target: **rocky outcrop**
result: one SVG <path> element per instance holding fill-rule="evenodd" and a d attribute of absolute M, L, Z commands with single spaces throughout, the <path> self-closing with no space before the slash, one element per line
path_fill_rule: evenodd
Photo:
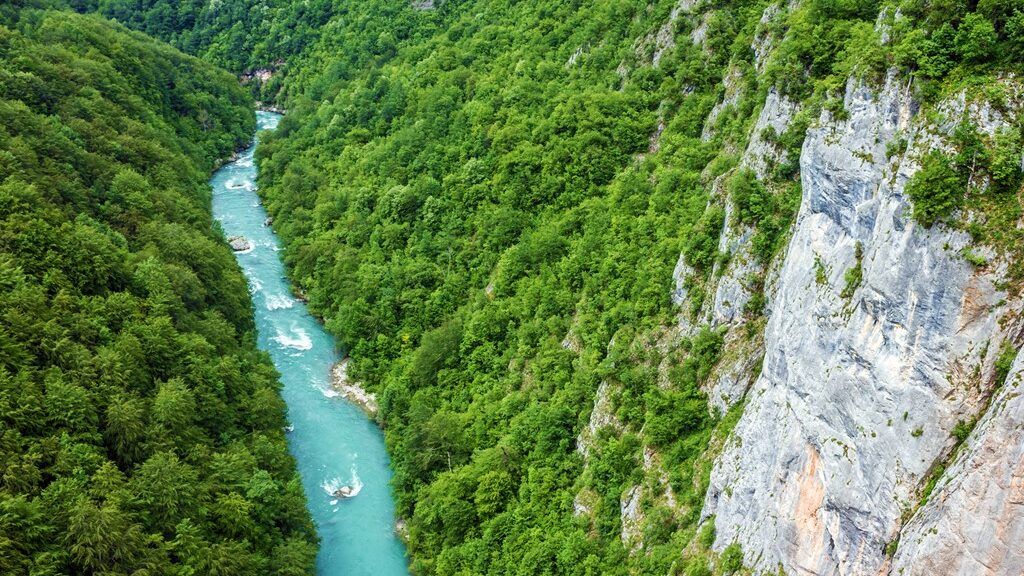
<path fill-rule="evenodd" d="M 227 239 L 227 241 L 232 250 L 236 252 L 246 252 L 253 249 L 252 243 L 244 237 L 240 236 L 232 236 Z"/>
<path fill-rule="evenodd" d="M 753 170 L 759 179 L 766 179 L 771 164 L 784 160 L 784 152 L 775 144 L 766 140 L 766 133 L 770 131 L 779 134 L 784 133 L 799 110 L 798 104 L 779 94 L 778 90 L 771 88 L 768 92 L 763 106 L 750 136 L 749 142 L 741 161 L 742 165 Z"/>
<path fill-rule="evenodd" d="M 598 388 L 594 404 L 587 427 L 582 430 L 577 440 L 577 450 L 584 458 L 588 456 L 598 432 L 603 428 L 608 427 L 620 432 L 623 428 L 614 413 L 614 405 L 611 399 L 612 390 L 608 382 L 602 382 Z"/>
<path fill-rule="evenodd" d="M 777 274 L 768 274 L 764 264 L 758 261 L 752 250 L 753 228 L 736 221 L 733 204 L 719 181 L 715 187 L 715 194 L 723 199 L 726 213 L 718 247 L 719 253 L 728 255 L 727 263 L 723 266 L 716 262 L 712 275 L 714 283 L 714 296 L 703 318 L 703 322 L 716 327 L 738 325 L 747 320 L 746 310 L 756 290 L 762 289 L 769 300 L 774 296 Z M 763 353 L 761 337 L 751 339 L 731 331 L 726 336 L 723 360 L 710 379 L 706 387 L 712 408 L 723 412 L 743 397 L 750 385 Z M 780 134 L 786 130 L 799 110 L 799 106 L 770 89 L 747 144 L 739 164 L 753 171 L 759 179 L 766 180 L 770 164 L 784 160 L 784 151 L 765 139 L 764 135 L 768 127 Z M 672 299 L 682 305 L 685 299 L 684 283 L 679 277 L 687 272 L 682 256 L 675 272 L 677 287 Z M 685 311 L 681 327 L 688 322 Z"/>
<path fill-rule="evenodd" d="M 944 474 L 945 480 L 937 486 L 927 502 L 910 521 L 901 536 L 890 574 L 897 576 L 929 576 L 939 574 L 947 576 L 1024 575 L 1024 353 L 1019 353 L 1006 381 L 993 401 L 991 407 L 966 441 L 962 454 Z"/>
<path fill-rule="evenodd" d="M 371 417 L 377 416 L 378 411 L 378 405 L 376 397 L 373 393 L 368 392 L 357 382 L 352 380 L 348 374 L 348 365 L 350 360 L 347 356 L 333 366 L 331 372 L 331 381 L 332 387 L 341 396 L 359 407 Z"/>
<path fill-rule="evenodd" d="M 634 551 L 642 545 L 642 528 L 644 517 L 641 501 L 643 493 L 642 486 L 634 485 L 624 492 L 620 502 L 621 540 L 628 549 Z"/>
<path fill-rule="evenodd" d="M 941 226 L 926 230 L 911 220 L 902 189 L 917 167 L 914 153 L 889 161 L 886 144 L 905 135 L 914 151 L 940 145 L 942 128 L 912 121 L 917 111 L 907 83 L 890 74 L 881 92 L 851 81 L 843 101 L 848 118 L 839 121 L 824 111 L 818 126 L 808 131 L 800 158 L 803 203 L 782 265 L 765 335 L 765 359 L 732 440 L 715 463 L 703 514 L 716 516 L 716 550 L 739 541 L 747 564 L 762 570 L 800 575 L 875 575 L 888 570 L 884 548 L 898 533 L 903 512 L 916 501 L 922 477 L 952 448 L 951 429 L 981 410 L 985 391 L 978 381 L 993 352 L 986 343 L 1000 338 L 999 320 L 1008 309 L 996 274 L 977 270 L 960 255 L 971 239 L 964 233 Z M 857 264 L 857 244 L 863 246 L 862 281 L 844 298 L 845 273 Z M 993 130 L 995 120 L 977 119 L 983 130 Z"/>

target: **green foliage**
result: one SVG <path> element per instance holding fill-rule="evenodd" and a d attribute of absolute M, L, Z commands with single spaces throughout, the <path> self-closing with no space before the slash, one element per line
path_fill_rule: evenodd
<path fill-rule="evenodd" d="M 1024 172 L 1021 168 L 1022 148 L 1022 141 L 1020 131 L 1012 128 L 1000 131 L 996 136 L 989 167 L 994 191 L 998 193 L 1018 191 L 1024 178 Z"/>
<path fill-rule="evenodd" d="M 281 428 L 285 420 L 273 366 L 256 348 L 246 283 L 211 219 L 207 176 L 214 163 L 247 142 L 255 126 L 250 99 L 231 75 L 105 20 L 62 12 L 6 9 L 0 13 L 0 438 L 0 572 L 7 574 L 308 574 L 314 565 L 316 538 Z"/>
<path fill-rule="evenodd" d="M 706 550 L 710 550 L 712 545 L 713 545 L 716 533 L 714 517 L 710 517 L 701 528 L 697 540 L 701 547 Z"/>
<path fill-rule="evenodd" d="M 998 40 L 993 23 L 980 13 L 969 13 L 960 21 L 955 38 L 956 51 L 966 62 L 975 63 L 984 62 L 990 59 L 996 46 Z"/>
<path fill-rule="evenodd" d="M 1001 346 L 994 367 L 994 373 L 995 383 L 998 387 L 1004 384 L 1012 368 L 1013 363 L 1019 353 L 1010 341 L 1006 339 Z"/>
<path fill-rule="evenodd" d="M 963 254 L 966 261 L 967 261 L 976 267 L 982 267 L 987 266 L 988 262 L 984 255 L 978 253 L 971 250 L 965 250 Z"/>
<path fill-rule="evenodd" d="M 718 242 L 726 214 L 722 208 L 714 206 L 704 212 L 689 236 L 685 241 L 683 252 L 689 264 L 699 271 L 704 272 L 710 272 L 712 265 L 717 254 Z"/>
<path fill-rule="evenodd" d="M 975 423 L 974 421 L 967 422 L 963 421 L 958 421 L 952 432 L 953 437 L 960 443 L 966 440 L 973 428 Z"/>
<path fill-rule="evenodd" d="M 736 218 L 741 223 L 756 226 L 772 213 L 772 199 L 762 183 L 757 178 L 753 171 L 747 168 L 741 168 L 735 172 L 729 180 L 727 186 L 727 191 L 736 208 Z"/>
<path fill-rule="evenodd" d="M 828 274 L 820 255 L 815 254 L 814 265 L 815 283 L 819 286 L 827 286 L 828 282 Z"/>
<path fill-rule="evenodd" d="M 913 205 L 913 216 L 922 226 L 930 227 L 936 223 L 947 220 L 952 212 L 961 206 L 966 190 L 965 180 L 954 170 L 948 157 L 940 151 L 932 150 L 921 160 L 921 168 L 906 185 L 905 190 Z"/>
<path fill-rule="evenodd" d="M 861 283 L 863 278 L 863 268 L 862 264 L 863 258 L 863 245 L 858 241 L 855 247 L 855 263 L 844 275 L 844 286 L 840 295 L 844 298 L 851 298 Z"/>
<path fill-rule="evenodd" d="M 734 574 L 743 568 L 743 553 L 739 542 L 733 542 L 723 550 L 718 564 L 721 574 L 726 575 Z"/>

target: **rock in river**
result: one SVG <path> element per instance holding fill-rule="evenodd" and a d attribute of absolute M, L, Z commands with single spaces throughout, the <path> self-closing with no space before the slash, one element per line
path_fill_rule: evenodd
<path fill-rule="evenodd" d="M 230 236 L 227 240 L 233 251 L 242 252 L 251 250 L 253 246 L 244 236 Z"/>

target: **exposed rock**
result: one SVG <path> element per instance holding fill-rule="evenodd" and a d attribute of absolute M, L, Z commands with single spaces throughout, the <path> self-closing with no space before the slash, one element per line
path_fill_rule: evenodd
<path fill-rule="evenodd" d="M 579 516 L 587 516 L 591 515 L 596 504 L 600 499 L 596 492 L 588 488 L 584 488 L 574 497 L 573 506 L 574 515 Z"/>
<path fill-rule="evenodd" d="M 727 108 L 736 104 L 741 94 L 742 82 L 742 72 L 737 68 L 730 68 L 723 78 L 723 84 L 725 88 L 725 93 L 722 101 L 716 103 L 706 118 L 702 132 L 701 138 L 705 141 L 710 141 L 714 134 L 714 128 L 720 114 Z"/>
<path fill-rule="evenodd" d="M 720 270 L 719 262 L 715 263 L 712 276 L 719 278 L 710 310 L 710 317 L 706 319 L 714 326 L 731 323 L 739 320 L 747 303 L 752 295 L 747 283 L 748 277 L 759 274 L 761 267 L 750 252 L 750 243 L 754 230 L 749 226 L 738 223 L 734 214 L 735 206 L 724 190 L 719 190 L 718 194 L 724 197 L 725 213 L 723 228 L 719 238 L 718 252 L 731 256 L 724 270 Z"/>
<path fill-rule="evenodd" d="M 697 26 L 691 31 L 691 42 L 697 46 L 703 46 L 707 36 L 711 13 L 712 12 L 706 12 Z"/>
<path fill-rule="evenodd" d="M 642 497 L 642 486 L 636 485 L 625 491 L 621 498 L 620 505 L 621 533 L 621 540 L 628 549 L 634 551 L 642 547 L 642 527 L 644 516 L 643 511 L 640 505 Z"/>
<path fill-rule="evenodd" d="M 741 162 L 745 166 L 753 170 L 760 180 L 768 177 L 768 170 L 771 162 L 782 162 L 784 151 L 773 143 L 765 140 L 765 132 L 769 129 L 780 135 L 786 131 L 794 117 L 799 110 L 798 104 L 779 94 L 775 87 L 768 90 L 764 105 L 752 130 L 747 148 Z"/>
<path fill-rule="evenodd" d="M 253 246 L 249 240 L 242 236 L 232 236 L 227 239 L 229 245 L 233 251 L 240 252 L 244 252 L 252 250 Z"/>
<path fill-rule="evenodd" d="M 945 480 L 936 487 L 925 506 L 920 509 L 903 531 L 890 573 L 895 576 L 966 576 L 989 575 L 1016 576 L 1024 573 L 1024 353 L 1019 353 L 1005 383 L 992 403 L 991 407 L 966 441 L 962 455 L 945 473 Z"/>
<path fill-rule="evenodd" d="M 675 288 L 671 295 L 672 301 L 678 305 L 686 301 L 688 293 L 686 287 L 686 279 L 694 273 L 694 269 L 686 263 L 685 255 L 681 253 L 673 272 L 673 277 Z"/>
<path fill-rule="evenodd" d="M 733 330 L 726 334 L 723 357 L 719 361 L 707 387 L 709 405 L 711 409 L 724 413 L 735 403 L 742 399 L 753 382 L 763 354 L 763 342 L 759 336 L 749 336 L 742 330 Z"/>
<path fill-rule="evenodd" d="M 351 380 L 348 375 L 347 370 L 350 359 L 347 356 L 333 366 L 331 372 L 331 382 L 332 386 L 342 397 L 358 406 L 372 417 L 377 415 L 378 410 L 378 406 L 375 394 L 368 392 L 357 382 Z"/>
<path fill-rule="evenodd" d="M 584 46 L 579 46 L 570 56 L 567 60 L 565 67 L 571 67 L 575 65 L 578 60 L 584 53 Z"/>
<path fill-rule="evenodd" d="M 409 538 L 409 531 L 408 526 L 406 520 L 402 518 L 397 518 L 395 525 L 395 533 L 404 543 L 408 544 Z"/>
<path fill-rule="evenodd" d="M 998 332 L 1006 295 L 995 288 L 995 275 L 977 271 L 958 255 L 970 240 L 966 234 L 939 226 L 926 231 L 910 219 L 902 188 L 917 167 L 911 158 L 890 164 L 885 146 L 899 134 L 909 134 L 919 147 L 937 144 L 922 127 L 908 124 L 916 112 L 907 84 L 890 75 L 881 94 L 851 81 L 844 100 L 849 119 L 838 121 L 823 113 L 820 127 L 809 130 L 801 155 L 802 203 L 779 278 L 765 335 L 766 357 L 733 438 L 715 464 L 703 514 L 716 516 L 715 550 L 739 541 L 747 564 L 761 570 L 802 575 L 874 575 L 885 570 L 884 546 L 896 535 L 903 510 L 916 496 L 921 479 L 951 445 L 950 433 L 956 422 L 978 412 L 984 391 L 967 384 L 987 342 Z M 863 281 L 849 300 L 841 296 L 844 273 L 855 264 L 855 245 L 863 245 Z"/>
<path fill-rule="evenodd" d="M 587 427 L 582 431 L 577 439 L 577 450 L 585 457 L 589 456 L 589 451 L 593 444 L 593 440 L 600 429 L 609 426 L 619 431 L 623 427 L 614 414 L 614 407 L 610 397 L 611 389 L 607 382 L 602 382 L 598 388 L 594 405 Z"/>
<path fill-rule="evenodd" d="M 767 29 L 768 24 L 780 13 L 781 9 L 780 4 L 770 4 L 763 12 L 759 24 L 758 31 L 751 45 L 755 57 L 754 62 L 757 73 L 763 72 L 769 54 L 774 46 L 774 39 Z"/>
<path fill-rule="evenodd" d="M 653 36 L 654 50 L 652 57 L 652 64 L 658 67 L 665 53 L 674 48 L 675 44 L 674 32 L 677 21 L 680 15 L 691 11 L 696 4 L 696 0 L 680 0 L 671 10 L 668 19 L 658 30 Z"/>

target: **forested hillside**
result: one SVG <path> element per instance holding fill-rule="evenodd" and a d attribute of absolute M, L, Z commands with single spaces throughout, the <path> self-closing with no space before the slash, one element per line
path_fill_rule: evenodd
<path fill-rule="evenodd" d="M 210 214 L 209 170 L 249 141 L 255 126 L 251 99 L 230 74 L 149 38 L 97 17 L 19 7 L 19 3 L 0 6 L 0 574 L 306 574 L 312 570 L 317 541 L 283 432 L 284 410 L 273 365 L 256 348 L 247 286 Z"/>
<path fill-rule="evenodd" d="M 269 66 L 279 59 L 299 53 L 311 42 L 332 13 L 333 6 L 330 0 L 295 2 L 288 0 L 223 0 L 212 2 L 205 0 L 170 1 L 166 0 L 54 0 L 81 12 L 95 12 L 170 43 L 182 50 L 202 57 L 209 62 L 236 72 Z"/>
<path fill-rule="evenodd" d="M 807 130 L 851 117 L 849 89 L 904 84 L 913 92 L 913 110 L 941 125 L 939 103 L 965 93 L 968 102 L 986 98 L 1007 114 L 996 134 L 979 132 L 965 117 L 953 148 L 930 155 L 909 145 L 910 129 L 875 143 L 884 158 L 853 156 L 863 162 L 907 161 L 900 183 L 923 161 L 925 167 L 905 192 L 920 228 L 965 229 L 1003 258 L 1019 251 L 1020 136 L 1012 93 L 998 75 L 1017 69 L 1024 49 L 1024 16 L 1013 2 L 978 4 L 814 0 L 795 3 L 658 1 L 501 2 L 484 0 L 440 3 L 433 9 L 388 0 L 335 4 L 335 14 L 398 13 L 357 27 L 341 17 L 302 58 L 292 60 L 283 99 L 291 112 L 261 149 L 261 191 L 286 246 L 293 279 L 351 355 L 350 374 L 377 395 L 395 469 L 399 512 L 408 519 L 413 571 L 423 574 L 522 574 L 731 573 L 752 560 L 775 569 L 774 556 L 716 536 L 715 519 L 703 513 L 713 464 L 744 409 L 744 393 L 759 374 L 773 292 L 802 196 L 801 154 Z M 862 246 L 850 243 L 848 268 L 833 268 L 817 255 L 808 267 L 823 293 L 834 284 L 840 309 L 863 296 Z M 942 421 L 924 463 L 938 455 L 953 423 Z M 998 291 L 1022 279 L 1014 257 Z M 870 542 L 872 559 L 896 548 Z M 878 530 L 891 538 L 899 523 Z M 913 471 L 908 490 L 924 480 Z"/>

